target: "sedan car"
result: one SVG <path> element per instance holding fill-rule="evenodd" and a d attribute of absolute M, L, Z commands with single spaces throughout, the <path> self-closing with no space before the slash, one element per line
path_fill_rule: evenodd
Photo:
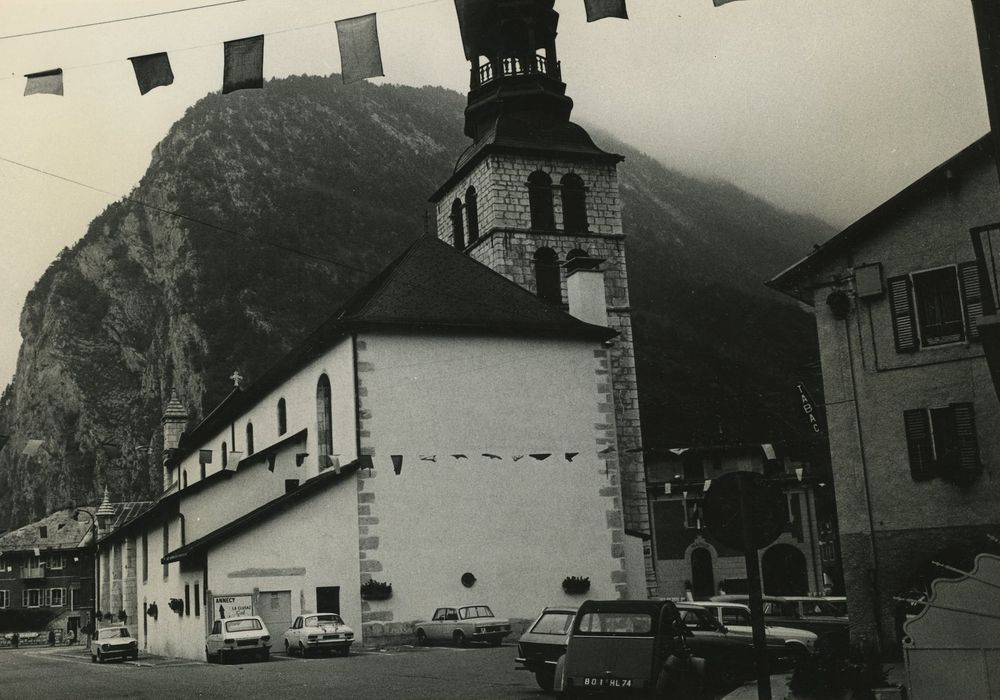
<path fill-rule="evenodd" d="M 437 608 L 430 621 L 415 622 L 415 632 L 418 644 L 423 645 L 435 642 L 452 641 L 458 646 L 464 646 L 469 642 L 485 642 L 494 646 L 499 646 L 503 638 L 510 634 L 511 627 L 508 619 L 496 617 L 487 605 L 470 605 L 465 606 Z"/>
<path fill-rule="evenodd" d="M 210 634 L 206 638 L 205 650 L 207 662 L 217 661 L 222 663 L 238 655 L 254 656 L 263 661 L 268 660 L 271 644 L 270 634 L 261 618 L 257 616 L 246 616 L 215 620 Z"/>
<path fill-rule="evenodd" d="M 350 648 L 354 641 L 354 631 L 345 624 L 340 616 L 334 613 L 314 613 L 302 615 L 296 618 L 292 626 L 284 634 L 284 647 L 287 654 L 297 653 L 304 657 L 313 650 L 336 651 L 345 656 L 350 653 Z"/>
<path fill-rule="evenodd" d="M 814 651 L 817 638 L 815 633 L 795 628 L 765 625 L 766 641 L 769 652 L 778 661 L 801 659 Z M 704 607 L 711 612 L 717 621 L 723 624 L 731 635 L 743 637 L 752 641 L 751 613 L 748 606 L 739 603 L 723 602 L 697 601 L 697 605 Z"/>
<path fill-rule="evenodd" d="M 553 690 L 555 671 L 558 661 L 565 653 L 571 627 L 577 611 L 577 607 L 556 607 L 545 607 L 540 615 L 531 626 L 518 640 L 518 653 L 515 661 L 518 670 L 526 670 L 534 673 L 537 684 L 545 691 Z"/>
<path fill-rule="evenodd" d="M 96 663 L 115 658 L 136 660 L 138 655 L 137 641 L 131 636 L 127 627 L 120 626 L 116 627 L 107 627 L 96 630 L 91 641 L 91 661 Z"/>

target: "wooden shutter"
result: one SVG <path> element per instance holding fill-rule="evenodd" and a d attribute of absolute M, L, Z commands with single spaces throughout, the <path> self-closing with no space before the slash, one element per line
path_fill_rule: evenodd
<path fill-rule="evenodd" d="M 973 471 L 981 469 L 975 423 L 974 409 L 972 403 L 956 403 L 949 405 L 952 413 L 957 440 L 959 469 L 963 471 Z"/>
<path fill-rule="evenodd" d="M 969 340 L 979 340 L 978 323 L 983 314 L 982 286 L 977 262 L 967 262 L 959 265 L 958 270 L 961 286 L 961 294 Z"/>
<path fill-rule="evenodd" d="M 908 276 L 900 276 L 888 280 L 895 345 L 897 352 L 911 352 L 918 349 L 919 343 L 913 309 L 913 298 L 911 282 Z"/>
<path fill-rule="evenodd" d="M 910 464 L 911 475 L 914 480 L 924 480 L 933 478 L 935 469 L 931 441 L 929 416 L 925 409 L 905 410 L 903 414 L 905 432 Z"/>

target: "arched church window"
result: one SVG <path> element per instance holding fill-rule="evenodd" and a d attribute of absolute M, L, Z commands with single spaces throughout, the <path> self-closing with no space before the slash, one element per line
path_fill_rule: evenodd
<path fill-rule="evenodd" d="M 317 441 L 318 453 L 320 457 L 333 454 L 332 409 L 332 395 L 330 382 L 326 374 L 322 374 L 318 382 L 316 394 L 317 408 Z M 320 459 L 321 465 L 324 460 Z"/>
<path fill-rule="evenodd" d="M 254 454 L 254 442 L 253 427 L 252 423 L 248 422 L 246 428 L 246 447 L 248 456 Z"/>
<path fill-rule="evenodd" d="M 586 193 L 584 183 L 578 175 L 571 173 L 564 176 L 561 180 L 561 196 L 563 212 L 563 227 L 566 233 L 577 233 L 586 232 L 588 227 L 587 216 Z"/>
<path fill-rule="evenodd" d="M 562 302 L 561 279 L 558 256 L 551 248 L 539 248 L 534 255 L 536 290 L 537 296 L 546 301 L 557 304 Z"/>
<path fill-rule="evenodd" d="M 278 436 L 283 435 L 287 430 L 286 403 L 284 398 L 280 398 L 277 404 Z"/>
<path fill-rule="evenodd" d="M 548 174 L 541 171 L 535 171 L 528 177 L 529 203 L 532 229 L 548 231 L 554 229 L 552 181 Z"/>
<path fill-rule="evenodd" d="M 459 250 L 465 249 L 465 238 L 464 233 L 462 205 L 461 201 L 456 198 L 452 204 L 451 215 L 451 220 L 452 226 L 454 247 Z"/>
<path fill-rule="evenodd" d="M 478 200 L 475 187 L 471 186 L 466 190 L 466 201 L 465 206 L 468 231 L 468 239 L 470 244 L 476 242 L 479 236 Z"/>

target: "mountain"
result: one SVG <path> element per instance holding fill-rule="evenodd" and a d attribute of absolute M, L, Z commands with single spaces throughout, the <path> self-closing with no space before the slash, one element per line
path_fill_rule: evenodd
<path fill-rule="evenodd" d="M 467 142 L 462 131 L 463 96 L 443 89 L 363 84 L 342 85 L 339 79 L 301 76 L 269 81 L 263 90 L 209 95 L 190 108 L 155 149 L 148 170 L 134 190 L 95 219 L 79 242 L 59 255 L 26 298 L 20 324 L 22 344 L 15 377 L 0 398 L 0 431 L 15 436 L 0 456 L 0 528 L 24 522 L 71 502 L 95 501 L 106 484 L 117 499 L 152 497 L 160 487 L 161 442 L 158 421 L 170 389 L 176 387 L 198 420 L 231 390 L 234 370 L 251 380 L 335 309 L 354 290 L 429 226 L 427 198 L 448 175 Z M 761 282 L 833 232 L 820 221 L 783 212 L 731 186 L 687 178 L 605 135 L 601 145 L 626 155 L 621 174 L 646 443 L 662 445 L 721 438 L 772 439 L 789 430 L 780 401 L 766 398 L 792 389 L 801 367 L 817 360 L 810 315 L 764 288 Z M 35 456 L 22 454 L 25 439 L 45 440 Z"/>

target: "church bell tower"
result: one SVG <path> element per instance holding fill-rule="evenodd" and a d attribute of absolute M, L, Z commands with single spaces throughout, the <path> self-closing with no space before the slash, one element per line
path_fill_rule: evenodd
<path fill-rule="evenodd" d="M 470 86 L 465 114 L 465 132 L 473 141 L 456 163 L 454 172 L 430 199 L 436 208 L 437 237 L 553 304 L 567 308 L 567 277 L 579 269 L 603 272 L 608 326 L 620 333 L 608 350 L 614 420 L 608 423 L 598 445 L 611 473 L 617 474 L 623 496 L 624 531 L 648 536 L 650 527 L 644 463 L 642 457 L 638 400 L 617 167 L 623 157 L 600 149 L 583 128 L 570 121 L 573 103 L 566 93 L 556 49 L 558 17 L 553 0 L 474 0 L 457 4 L 465 54 L 470 63 Z M 655 572 L 647 543 L 645 547 L 646 586 L 655 587 Z"/>

